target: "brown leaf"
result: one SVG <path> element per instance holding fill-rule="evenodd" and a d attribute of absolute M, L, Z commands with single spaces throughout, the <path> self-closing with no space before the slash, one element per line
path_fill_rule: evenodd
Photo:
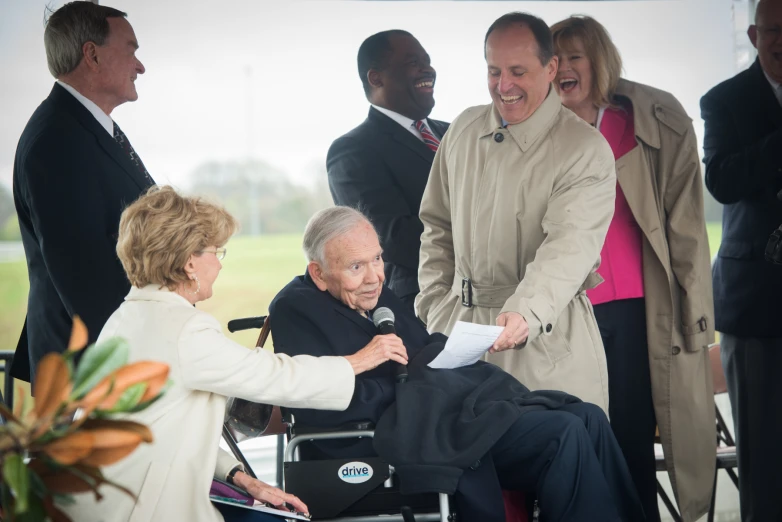
<path fill-rule="evenodd" d="M 59 405 L 66 400 L 72 388 L 71 376 L 65 360 L 58 353 L 49 353 L 39 362 L 33 393 L 35 400 L 34 412 L 39 419 L 53 414 Z"/>
<path fill-rule="evenodd" d="M 142 437 L 137 433 L 122 430 L 107 428 L 84 431 L 94 436 L 94 444 L 90 453 L 79 461 L 82 465 L 100 467 L 109 465 L 119 461 L 135 450 L 138 445 L 142 442 Z"/>
<path fill-rule="evenodd" d="M 68 347 L 68 351 L 79 351 L 87 345 L 88 341 L 88 332 L 86 326 L 78 315 L 74 315 L 71 335 Z"/>
<path fill-rule="evenodd" d="M 141 400 L 142 402 L 151 393 L 150 399 L 157 395 L 165 384 L 168 377 L 169 367 L 163 363 L 152 361 L 139 361 L 120 368 L 105 378 L 81 400 L 79 406 L 90 412 L 96 408 L 109 409 L 113 407 L 125 391 L 131 386 L 143 382 L 147 382 L 148 386 Z"/>
<path fill-rule="evenodd" d="M 96 442 L 94 434 L 90 432 L 83 431 L 69 434 L 61 438 L 53 440 L 42 447 L 41 451 L 59 463 L 65 465 L 74 464 L 90 454 Z"/>
<path fill-rule="evenodd" d="M 142 424 L 132 421 L 126 420 L 104 419 L 89 419 L 83 424 L 83 428 L 87 430 L 92 430 L 106 428 L 132 432 L 140 436 L 142 441 L 148 443 L 154 442 L 152 433 L 148 427 Z"/>
<path fill-rule="evenodd" d="M 92 477 L 90 470 L 95 468 L 87 468 L 77 465 L 62 468 L 58 467 L 56 468 L 52 467 L 41 459 L 32 459 L 28 465 L 28 468 L 39 476 L 46 486 L 50 493 L 59 494 L 70 494 L 90 491 L 94 491 L 99 484 L 98 480 L 94 483 L 96 487 L 92 484 L 73 471 L 79 471 L 85 475 Z"/>

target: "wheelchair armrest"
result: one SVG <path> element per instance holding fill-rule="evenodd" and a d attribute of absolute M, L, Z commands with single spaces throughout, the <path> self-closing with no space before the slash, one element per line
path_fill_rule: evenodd
<path fill-rule="evenodd" d="M 317 426 L 310 426 L 299 423 L 297 423 L 290 425 L 290 436 L 303 436 L 317 434 L 326 434 L 338 432 L 363 431 L 372 431 L 375 429 L 375 425 L 371 421 L 365 420 L 348 423 L 338 426 L 329 427 Z"/>

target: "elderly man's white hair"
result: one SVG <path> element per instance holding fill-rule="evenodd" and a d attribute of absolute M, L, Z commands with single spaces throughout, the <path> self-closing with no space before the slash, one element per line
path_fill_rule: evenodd
<path fill-rule="evenodd" d="M 308 262 L 314 261 L 319 263 L 322 267 L 326 268 L 325 249 L 328 242 L 349 232 L 359 225 L 366 223 L 374 228 L 370 220 L 358 210 L 347 206 L 335 206 L 319 211 L 313 215 L 306 226 L 303 241 L 303 249 Z"/>

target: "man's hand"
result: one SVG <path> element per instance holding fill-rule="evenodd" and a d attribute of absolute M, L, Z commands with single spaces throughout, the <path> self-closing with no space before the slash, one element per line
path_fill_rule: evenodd
<path fill-rule="evenodd" d="M 239 470 L 234 476 L 233 479 L 234 484 L 248 492 L 254 498 L 259 501 L 267 503 L 281 509 L 287 509 L 286 503 L 292 507 L 295 511 L 303 513 L 309 513 L 308 508 L 299 498 L 267 484 Z"/>
<path fill-rule="evenodd" d="M 392 360 L 401 364 L 406 365 L 408 361 L 406 349 L 401 339 L 394 334 L 388 334 L 384 335 L 378 335 L 373 338 L 371 342 L 355 354 L 345 357 L 353 367 L 355 375 L 359 374 L 372 369 L 389 360 Z"/>
<path fill-rule="evenodd" d="M 499 315 L 496 321 L 497 326 L 504 326 L 504 329 L 490 349 L 488 353 L 495 353 L 512 348 L 525 342 L 529 334 L 529 327 L 522 315 L 514 312 L 504 312 Z"/>

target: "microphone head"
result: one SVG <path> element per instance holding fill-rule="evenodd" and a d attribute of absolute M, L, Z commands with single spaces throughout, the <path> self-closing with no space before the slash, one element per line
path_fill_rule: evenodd
<path fill-rule="evenodd" d="M 379 328 L 381 324 L 387 323 L 394 324 L 395 318 L 393 311 L 386 307 L 381 307 L 376 309 L 372 315 L 373 322 L 376 327 Z"/>

